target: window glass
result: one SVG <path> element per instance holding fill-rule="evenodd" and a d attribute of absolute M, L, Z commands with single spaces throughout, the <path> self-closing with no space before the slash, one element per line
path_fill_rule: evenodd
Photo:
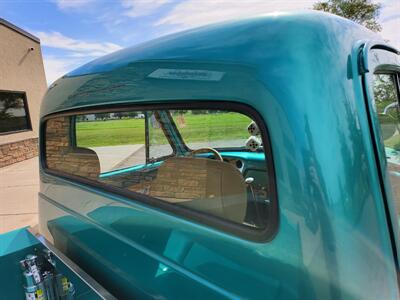
<path fill-rule="evenodd" d="M 385 148 L 387 163 L 395 204 L 399 213 L 400 201 L 400 115 L 398 95 L 396 89 L 396 75 L 384 74 L 378 74 L 374 76 L 374 94 L 375 104 L 380 124 L 382 137 Z"/>
<path fill-rule="evenodd" d="M 160 112 L 154 111 L 150 111 L 146 113 L 148 122 L 147 123 L 148 134 L 149 150 L 149 160 L 152 161 L 157 160 L 157 158 L 172 155 L 173 151 L 170 143 L 167 138 L 165 133 L 163 132 L 163 128 L 158 120 L 161 116 L 160 117 Z"/>
<path fill-rule="evenodd" d="M 26 130 L 30 129 L 29 121 L 27 115 L 26 107 L 25 94 L 16 92 L 6 92 L 0 91 L 0 133 L 3 133 L 17 131 Z"/>
<path fill-rule="evenodd" d="M 249 134 L 248 135 L 247 127 L 252 120 L 248 116 L 234 112 L 214 110 L 177 110 L 173 112 L 173 118 L 187 146 L 192 149 L 195 149 L 199 147 L 212 147 L 216 148 L 225 147 L 239 148 L 244 146 Z"/>
<path fill-rule="evenodd" d="M 96 153 L 99 159 L 101 172 L 103 172 L 120 169 L 134 165 L 145 163 L 145 118 L 143 112 L 116 112 L 114 113 L 103 113 L 89 114 L 76 116 L 76 146 L 79 148 L 86 148 L 90 149 Z"/>
<path fill-rule="evenodd" d="M 258 126 L 249 116 L 236 112 L 217 110 L 197 110 L 161 109 L 137 112 L 113 113 L 99 113 L 53 118 L 46 122 L 46 157 L 48 169 L 88 179 L 101 184 L 106 189 L 111 186 L 132 194 L 132 200 L 139 193 L 173 209 L 179 207 L 227 220 L 251 228 L 264 229 L 270 219 L 271 198 L 264 151 Z"/>

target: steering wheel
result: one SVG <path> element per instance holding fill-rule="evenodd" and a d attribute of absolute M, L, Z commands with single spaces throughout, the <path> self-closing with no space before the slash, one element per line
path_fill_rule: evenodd
<path fill-rule="evenodd" d="M 205 153 L 212 152 L 217 159 L 221 161 L 223 161 L 223 159 L 221 155 L 216 149 L 209 147 L 206 147 L 197 149 L 191 151 L 191 155 L 193 156 L 194 154 Z"/>

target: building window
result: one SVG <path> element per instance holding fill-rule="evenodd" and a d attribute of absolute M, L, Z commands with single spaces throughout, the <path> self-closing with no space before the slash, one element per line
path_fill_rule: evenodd
<path fill-rule="evenodd" d="M 215 108 L 211 105 L 202 109 L 190 109 L 173 106 L 147 110 L 82 114 L 48 118 L 46 123 L 45 148 L 46 165 L 49 170 L 76 180 L 95 185 L 104 189 L 112 188 L 112 192 L 121 192 L 125 196 L 183 215 L 187 218 L 194 217 L 213 226 L 212 218 L 235 224 L 247 230 L 260 232 L 270 226 L 273 219 L 275 203 L 271 172 L 269 146 L 262 141 L 266 139 L 265 129 L 257 118 L 234 110 Z M 230 228 L 228 224 L 221 229 Z"/>
<path fill-rule="evenodd" d="M 30 130 L 31 128 L 27 106 L 25 93 L 21 92 L 0 91 L 0 134 L 15 132 L 17 131 Z"/>

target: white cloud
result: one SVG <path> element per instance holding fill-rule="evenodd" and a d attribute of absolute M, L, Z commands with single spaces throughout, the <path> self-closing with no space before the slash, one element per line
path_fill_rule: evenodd
<path fill-rule="evenodd" d="M 76 68 L 83 63 L 81 59 L 53 56 L 44 56 L 44 64 L 47 82 L 49 85 L 56 80 L 65 74 L 72 70 Z"/>
<path fill-rule="evenodd" d="M 36 32 L 35 34 L 40 38 L 42 46 L 67 50 L 85 54 L 91 56 L 97 56 L 102 55 L 121 49 L 121 46 L 113 43 L 105 42 L 91 42 L 80 40 L 75 39 L 65 36 L 58 32 Z"/>
<path fill-rule="evenodd" d="M 380 16 L 380 21 L 382 28 L 381 34 L 383 38 L 388 39 L 390 44 L 400 49 L 400 36 L 399 32 L 400 28 L 400 0 L 386 0 L 383 4 Z"/>
<path fill-rule="evenodd" d="M 53 48 L 61 51 L 60 54 L 44 56 L 44 64 L 48 83 L 52 82 L 66 73 L 91 60 L 104 55 L 121 49 L 122 47 L 116 44 L 107 42 L 91 42 L 70 38 L 58 32 L 36 32 L 35 35 L 39 37 L 41 41 L 41 46 L 45 48 Z"/>
<path fill-rule="evenodd" d="M 55 2 L 57 5 L 61 10 L 74 9 L 79 9 L 88 5 L 88 4 L 93 2 L 93 0 L 55 0 Z"/>
<path fill-rule="evenodd" d="M 131 17 L 146 16 L 151 14 L 160 8 L 160 7 L 169 2 L 169 0 L 122 0 L 122 4 L 124 8 L 126 8 L 124 15 Z"/>
<path fill-rule="evenodd" d="M 246 1 L 224 0 L 210 0 L 206 1 L 188 0 L 175 6 L 168 15 L 155 24 L 160 25 L 175 25 L 179 26 L 179 30 L 232 19 L 251 17 L 277 11 L 301 10 L 310 9 L 315 2 L 314 0 L 268 0 L 250 0 Z"/>
<path fill-rule="evenodd" d="M 234 19 L 251 17 L 277 11 L 287 11 L 311 9 L 316 0 L 255 0 L 242 1 L 232 0 L 188 0 L 178 4 L 163 18 L 156 23 L 156 25 L 168 25 L 172 26 L 172 31 L 176 31 L 218 22 Z M 386 0 L 383 3 L 380 18 L 382 29 L 381 35 L 397 48 L 400 48 L 400 36 L 399 32 L 400 26 L 400 0 Z M 374 2 L 383 2 L 381 0 Z"/>
<path fill-rule="evenodd" d="M 389 44 L 393 45 L 395 47 L 399 50 L 400 50 L 400 36 L 399 32 L 400 28 L 400 17 L 396 18 L 398 19 L 392 19 L 388 21 L 382 23 L 382 29 L 381 33 L 382 37 L 388 40 L 389 40 Z"/>
<path fill-rule="evenodd" d="M 157 27 L 160 34 L 166 34 L 165 29 L 170 32 L 228 20 L 255 16 L 278 11 L 287 11 L 311 9 L 316 0 L 239 0 L 186 0 L 177 4 L 154 25 L 162 25 Z M 42 46 L 64 50 L 65 55 L 50 56 L 44 58 L 48 81 L 51 82 L 80 65 L 102 55 L 121 49 L 116 43 L 86 41 L 65 36 L 58 32 L 37 32 L 36 35 L 42 40 Z M 119 25 L 122 21 L 122 17 L 132 17 L 149 16 L 159 12 L 165 4 L 172 3 L 172 0 L 120 0 L 124 9 L 117 19 L 114 13 L 101 21 L 105 23 L 111 20 L 114 25 Z M 381 35 L 396 47 L 400 49 L 400 36 L 398 32 L 400 28 L 400 0 L 385 0 L 383 4 L 380 19 L 382 26 Z M 55 0 L 61 8 L 80 8 L 94 0 Z"/>

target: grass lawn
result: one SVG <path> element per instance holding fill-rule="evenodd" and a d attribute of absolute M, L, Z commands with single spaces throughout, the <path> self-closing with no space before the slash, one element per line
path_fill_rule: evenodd
<path fill-rule="evenodd" d="M 195 114 L 185 113 L 184 118 L 184 124 L 178 121 L 178 117 L 174 116 L 178 129 L 186 143 L 221 140 L 227 140 L 240 138 L 244 139 L 248 137 L 247 126 L 252 120 L 246 116 L 236 113 Z M 144 144 L 145 140 L 145 123 L 144 119 L 123 119 L 119 120 L 93 121 L 78 122 L 76 126 L 77 144 L 81 147 L 90 147 L 120 145 Z M 151 141 L 157 140 L 165 142 L 165 138 L 159 137 L 164 133 L 159 129 L 150 128 Z"/>

